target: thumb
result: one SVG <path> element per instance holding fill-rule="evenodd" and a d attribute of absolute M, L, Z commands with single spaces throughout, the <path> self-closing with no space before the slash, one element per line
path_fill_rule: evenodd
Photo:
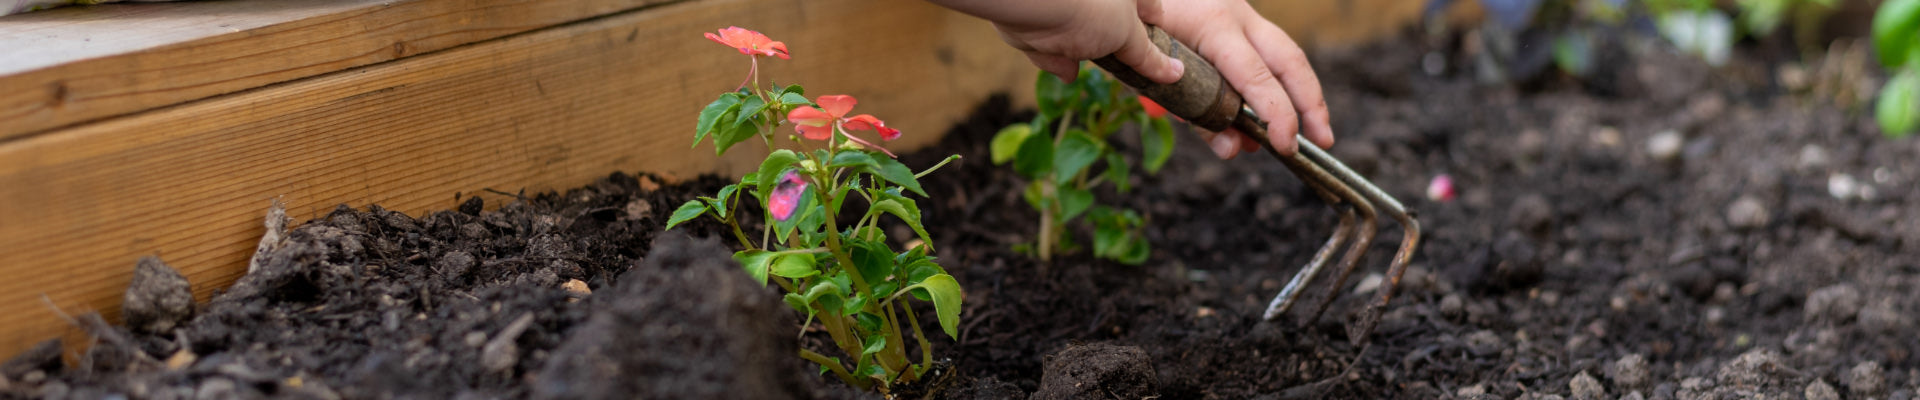
<path fill-rule="evenodd" d="M 1156 47 L 1150 40 L 1145 25 L 1136 25 L 1123 45 L 1114 55 L 1120 61 L 1154 82 L 1162 84 L 1169 84 L 1179 81 L 1184 72 L 1184 63 L 1169 56 Z"/>

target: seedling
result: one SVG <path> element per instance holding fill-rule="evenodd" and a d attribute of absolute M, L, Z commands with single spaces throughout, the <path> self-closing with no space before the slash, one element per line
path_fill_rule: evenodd
<path fill-rule="evenodd" d="M 892 153 L 855 132 L 873 132 L 881 142 L 898 138 L 902 133 L 869 114 L 849 115 L 858 102 L 850 95 L 826 95 L 808 101 L 801 86 L 760 85 L 756 60 L 762 56 L 789 57 L 785 44 L 734 26 L 705 36 L 750 56 L 750 74 L 737 90 L 722 94 L 699 114 L 694 147 L 711 136 L 718 155 L 738 143 L 758 137 L 774 149 L 755 171 L 709 197 L 701 197 L 681 205 L 669 219 L 667 230 L 705 214 L 728 226 L 743 249 L 733 255 L 757 283 L 774 283 L 785 290 L 784 301 L 826 331 L 845 359 L 801 348 L 799 355 L 852 386 L 885 392 L 891 385 L 914 381 L 933 367 L 933 348 L 909 302 L 915 300 L 932 303 L 942 331 L 955 338 L 964 292 L 930 254 L 933 242 L 921 222 L 921 212 L 914 198 L 927 196 L 917 179 L 958 156 L 916 173 L 894 159 Z M 878 225 L 888 215 L 908 225 L 921 245 L 897 252 L 889 242 L 908 239 L 891 237 Z M 744 233 L 742 201 L 748 197 L 760 208 L 761 231 L 757 242 Z M 775 147 L 776 128 L 786 121 L 794 124 L 793 149 Z M 911 331 L 919 349 L 919 363 L 909 359 L 903 325 Z M 848 216 L 858 222 L 841 225 Z"/>
<path fill-rule="evenodd" d="M 1905 137 L 1920 127 L 1920 0 L 1887 0 L 1877 11 L 1871 28 L 1875 50 L 1882 64 L 1894 74 L 1881 90 L 1876 107 L 1876 118 L 1885 135 L 1896 138 Z"/>
<path fill-rule="evenodd" d="M 1084 215 L 1094 230 L 1093 255 L 1129 264 L 1145 262 L 1151 248 L 1142 232 L 1145 222 L 1137 211 L 1095 204 L 1095 189 L 1110 182 L 1119 193 L 1129 192 L 1134 166 L 1116 147 L 1117 135 L 1128 123 L 1137 128 L 1142 149 L 1138 161 L 1140 171 L 1155 174 L 1171 156 L 1174 136 L 1165 109 L 1135 94 L 1097 69 L 1084 66 L 1072 82 L 1066 82 L 1042 72 L 1035 89 L 1040 114 L 1031 122 L 1009 126 L 998 133 L 991 142 L 991 157 L 996 164 L 1010 164 L 1017 173 L 1028 180 L 1023 199 L 1039 213 L 1040 220 L 1035 241 L 1029 248 L 1043 261 L 1050 260 L 1055 253 L 1078 248 L 1067 235 L 1067 224 Z M 1099 173 L 1092 167 L 1100 162 Z"/>

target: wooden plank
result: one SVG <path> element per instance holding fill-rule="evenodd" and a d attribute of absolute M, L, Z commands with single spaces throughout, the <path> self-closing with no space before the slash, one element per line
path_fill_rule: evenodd
<path fill-rule="evenodd" d="M 730 25 L 755 28 L 790 44 L 793 60 L 761 60 L 762 71 L 779 81 L 805 83 L 812 94 L 850 93 L 862 100 L 856 111 L 878 115 L 907 135 L 889 146 L 902 149 L 928 144 L 987 96 L 1030 87 L 1034 69 L 998 40 L 988 24 L 917 1 L 869 0 L 731 0 L 680 3 L 615 14 L 579 23 L 89 123 L 0 143 L 0 324 L 0 356 L 49 337 L 74 334 L 40 300 L 42 293 L 68 312 L 96 310 L 115 317 L 121 292 L 139 255 L 158 254 L 188 275 L 200 300 L 239 277 L 261 229 L 259 219 L 272 198 L 284 200 L 296 222 L 322 215 L 336 204 L 379 204 L 413 214 L 454 207 L 456 192 L 474 196 L 482 188 L 546 190 L 582 185 L 615 170 L 687 174 L 753 164 L 764 149 L 749 148 L 715 160 L 710 145 L 688 150 L 697 109 L 738 82 L 747 71 L 747 58 L 700 35 Z"/>
<path fill-rule="evenodd" d="M 0 122 L 0 141 L 53 128 L 386 61 L 672 0 L 270 0 L 266 1 L 203 1 L 168 3 L 128 3 L 70 8 L 0 17 Z"/>

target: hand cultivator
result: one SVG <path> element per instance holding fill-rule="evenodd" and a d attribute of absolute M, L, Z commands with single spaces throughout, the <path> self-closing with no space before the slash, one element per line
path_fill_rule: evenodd
<path fill-rule="evenodd" d="M 1266 141 L 1266 123 L 1250 109 L 1217 70 L 1190 48 L 1174 40 L 1158 28 L 1150 28 L 1151 39 L 1160 48 L 1187 65 L 1183 76 L 1177 83 L 1164 85 L 1152 82 L 1111 55 L 1094 61 L 1117 78 L 1195 126 L 1213 131 L 1224 131 L 1230 127 L 1253 138 L 1328 203 L 1341 211 L 1339 222 L 1332 236 L 1271 302 L 1264 314 L 1264 319 L 1273 320 L 1293 309 L 1307 286 L 1345 245 L 1345 251 L 1339 261 L 1338 273 L 1323 299 L 1312 309 L 1303 325 L 1318 319 L 1360 262 L 1377 233 L 1377 214 L 1384 213 L 1398 221 L 1405 231 L 1402 243 L 1393 259 L 1380 294 L 1363 312 L 1356 323 L 1348 325 L 1349 339 L 1362 344 L 1380 319 L 1419 243 L 1420 228 L 1415 215 L 1394 198 L 1303 137 L 1297 137 L 1299 151 L 1291 156 L 1283 154 Z"/>

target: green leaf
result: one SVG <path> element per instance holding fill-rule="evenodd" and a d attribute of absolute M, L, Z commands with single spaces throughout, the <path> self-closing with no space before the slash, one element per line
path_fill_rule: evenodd
<path fill-rule="evenodd" d="M 879 297 L 890 296 L 900 287 L 900 283 L 895 281 L 883 281 L 872 284 L 872 296 Z"/>
<path fill-rule="evenodd" d="M 1118 192 L 1123 193 L 1129 192 L 1131 188 L 1130 177 L 1130 166 L 1123 156 L 1116 152 L 1108 152 L 1105 157 L 1106 165 L 1104 174 L 1108 181 L 1114 184 Z"/>
<path fill-rule="evenodd" d="M 1061 206 L 1061 215 L 1060 222 L 1070 221 L 1084 212 L 1094 203 L 1094 197 L 1090 190 L 1076 189 L 1063 185 L 1057 189 L 1058 196 Z"/>
<path fill-rule="evenodd" d="M 1044 185 L 1048 185 L 1052 183 L 1035 180 L 1030 182 L 1022 193 L 1022 197 L 1027 203 L 1031 207 L 1036 210 L 1043 210 L 1043 202 L 1048 201 L 1044 197 Z"/>
<path fill-rule="evenodd" d="M 921 196 L 927 196 L 914 174 L 909 168 L 890 157 L 874 157 L 876 167 L 870 169 L 873 174 L 885 180 Z"/>
<path fill-rule="evenodd" d="M 883 193 L 883 199 L 874 203 L 869 210 L 870 214 L 881 212 L 892 214 L 907 223 L 912 230 L 931 248 L 933 242 L 921 221 L 921 213 L 914 201 L 894 194 L 890 197 Z"/>
<path fill-rule="evenodd" d="M 708 205 L 697 199 L 695 200 L 689 200 L 673 212 L 664 230 L 670 230 L 674 227 L 680 224 L 698 217 L 704 213 L 709 209 Z"/>
<path fill-rule="evenodd" d="M 741 264 L 754 280 L 762 286 L 766 286 L 769 262 L 777 253 L 754 249 L 739 251 L 733 255 L 734 259 Z"/>
<path fill-rule="evenodd" d="M 783 296 L 783 301 L 797 312 L 807 313 L 810 320 L 813 313 L 805 296 L 799 293 L 788 293 Z"/>
<path fill-rule="evenodd" d="M 1886 0 L 1875 13 L 1871 31 L 1875 50 L 1882 65 L 1890 69 L 1915 64 L 1914 57 L 1920 57 L 1920 0 Z"/>
<path fill-rule="evenodd" d="M 777 257 L 770 267 L 770 271 L 772 275 L 795 279 L 813 276 L 818 274 L 815 257 L 811 254 L 785 254 Z"/>
<path fill-rule="evenodd" d="M 887 344 L 885 335 L 877 334 L 865 338 L 865 346 L 862 350 L 862 357 L 873 354 L 883 350 Z"/>
<path fill-rule="evenodd" d="M 714 205 L 712 208 L 719 218 L 724 219 L 728 218 L 731 203 L 729 199 L 736 193 L 739 188 L 739 184 L 731 184 L 722 188 L 714 199 Z"/>
<path fill-rule="evenodd" d="M 757 96 L 749 96 L 741 102 L 741 109 L 736 115 L 733 124 L 736 126 L 751 124 L 761 117 L 761 113 L 768 105 L 764 100 Z"/>
<path fill-rule="evenodd" d="M 924 290 L 931 299 L 935 306 L 938 319 L 942 328 L 949 336 L 957 339 L 957 327 L 959 315 L 964 294 L 960 286 L 951 275 L 940 274 L 928 277 L 920 282 L 909 287 L 910 290 Z"/>
<path fill-rule="evenodd" d="M 723 94 L 704 108 L 699 115 L 696 130 L 697 135 L 694 144 L 695 148 L 712 131 L 717 123 L 726 112 L 739 102 L 741 96 L 736 92 L 728 92 Z"/>
<path fill-rule="evenodd" d="M 834 154 L 829 163 L 829 167 L 872 167 L 877 165 L 874 158 L 869 154 L 861 150 L 841 150 Z"/>
<path fill-rule="evenodd" d="M 849 238 L 848 244 L 852 246 L 850 257 L 855 264 L 856 270 L 867 284 L 871 285 L 880 282 L 890 275 L 894 267 L 893 261 L 894 255 L 883 243 Z"/>
<path fill-rule="evenodd" d="M 747 122 L 754 116 L 740 116 L 733 124 L 724 126 L 717 126 L 714 138 L 716 146 L 716 154 L 722 154 L 734 145 L 758 136 L 757 124 Z"/>
<path fill-rule="evenodd" d="M 782 149 L 771 152 L 763 161 L 756 173 L 757 181 L 755 191 L 756 195 L 763 202 L 767 201 L 768 196 L 783 176 L 786 170 L 798 163 L 800 157 L 790 150 Z"/>
<path fill-rule="evenodd" d="M 1167 118 L 1148 118 L 1149 122 L 1141 126 L 1141 141 L 1143 149 L 1142 165 L 1146 172 L 1153 174 L 1157 173 L 1171 157 L 1174 147 L 1174 134 L 1171 124 Z"/>
<path fill-rule="evenodd" d="M 1071 102 L 1078 94 L 1069 83 L 1063 81 L 1058 77 L 1045 71 L 1040 71 L 1035 86 L 1036 100 L 1040 116 L 1050 120 L 1056 120 L 1067 112 Z"/>
<path fill-rule="evenodd" d="M 1916 76 L 1915 68 L 1904 68 L 1882 88 L 1876 106 L 1876 118 L 1885 136 L 1899 138 L 1910 135 L 1920 123 L 1920 76 Z"/>
<path fill-rule="evenodd" d="M 1127 265 L 1139 265 L 1147 261 L 1150 254 L 1150 246 L 1144 237 L 1135 233 L 1131 238 L 1125 252 L 1113 259 Z"/>
<path fill-rule="evenodd" d="M 1053 139 L 1048 135 L 1034 134 L 1029 136 L 1022 143 L 1017 151 L 1013 162 L 1015 171 L 1026 178 L 1036 180 L 1052 169 L 1053 159 L 1055 153 Z"/>
<path fill-rule="evenodd" d="M 1075 178 L 1087 167 L 1099 160 L 1104 149 L 1104 144 L 1090 136 L 1084 131 L 1076 129 L 1067 131 L 1056 148 L 1053 161 L 1056 182 L 1070 182 Z"/>
<path fill-rule="evenodd" d="M 1003 164 L 1013 159 L 1027 138 L 1033 134 L 1033 130 L 1030 124 L 1015 124 L 1004 128 L 995 135 L 991 142 L 990 147 L 991 160 L 995 165 Z"/>

